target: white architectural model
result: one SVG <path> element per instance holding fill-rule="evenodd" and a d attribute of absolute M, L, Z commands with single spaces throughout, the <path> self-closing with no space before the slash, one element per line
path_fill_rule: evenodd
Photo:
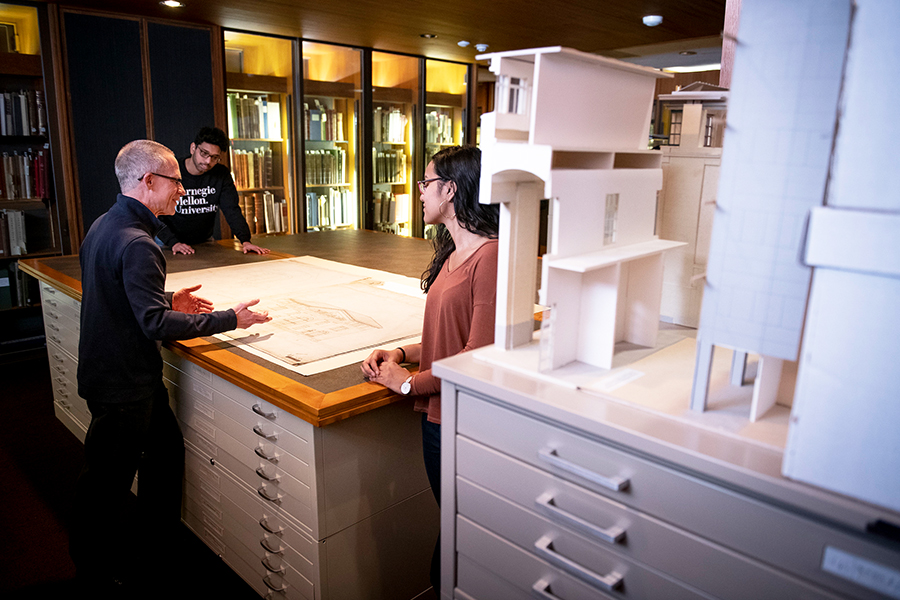
<path fill-rule="evenodd" d="M 721 162 L 727 90 L 707 83 L 695 82 L 671 94 L 659 95 L 656 122 L 667 126 L 668 142 L 659 148 L 662 153 L 663 187 L 660 197 L 660 237 L 685 242 L 686 247 L 666 254 L 661 313 L 662 320 L 694 328 L 698 327 Z"/>
<path fill-rule="evenodd" d="M 728 123 L 697 343 L 697 358 L 691 406 L 695 411 L 705 410 L 714 346 L 735 350 L 731 383 L 741 385 L 747 352 L 760 354 L 750 414 L 754 421 L 776 402 L 783 366 L 798 359 L 812 269 L 800 261 L 809 210 L 823 203 L 834 134 L 842 66 L 846 49 L 849 3 L 836 3 L 844 10 L 819 10 L 814 2 L 792 3 L 790 9 L 772 14 L 759 9 L 760 2 L 741 15 L 740 39 L 754 43 L 738 44 L 728 112 Z M 794 31 L 806 31 L 810 37 L 798 38 Z"/>
<path fill-rule="evenodd" d="M 555 47 L 480 55 L 478 59 L 491 59 L 491 71 L 498 75 L 496 111 L 482 116 L 482 152 L 481 203 L 501 203 L 501 221 L 496 344 L 508 350 L 529 344 L 533 338 L 533 309 L 538 243 L 539 199 L 551 198 L 549 252 L 544 256 L 539 302 L 551 308 L 541 333 L 540 371 L 552 371 L 575 361 L 609 370 L 615 343 L 622 340 L 645 346 L 655 345 L 659 324 L 664 251 L 683 245 L 656 237 L 658 191 L 662 188 L 661 152 L 646 149 L 656 79 L 671 76 L 655 70 L 565 48 Z"/>

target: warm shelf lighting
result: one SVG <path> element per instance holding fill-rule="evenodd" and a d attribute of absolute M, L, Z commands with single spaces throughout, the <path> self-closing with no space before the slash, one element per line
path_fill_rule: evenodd
<path fill-rule="evenodd" d="M 160 4 L 171 8 L 179 8 L 184 6 L 184 4 L 183 3 L 176 0 L 164 0 L 160 2 Z"/>
<path fill-rule="evenodd" d="M 715 64 L 675 67 L 667 67 L 661 70 L 665 72 L 674 73 L 682 73 L 697 72 L 715 70 L 721 70 L 721 63 L 715 63 Z"/>
<path fill-rule="evenodd" d="M 420 37 L 428 39 L 433 39 L 437 37 L 437 35 L 436 34 L 428 33 L 424 33 L 419 35 L 421 36 Z"/>
<path fill-rule="evenodd" d="M 462 40 L 464 41 L 458 41 L 458 46 L 463 47 L 468 47 L 470 44 L 470 42 Z"/>
<path fill-rule="evenodd" d="M 660 25 L 663 21 L 663 17 L 660 15 L 648 15 L 644 16 L 642 20 L 645 25 L 649 27 L 654 27 Z"/>

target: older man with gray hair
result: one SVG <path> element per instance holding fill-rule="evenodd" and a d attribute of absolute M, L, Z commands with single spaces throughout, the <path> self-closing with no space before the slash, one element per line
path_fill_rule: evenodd
<path fill-rule="evenodd" d="M 94 222 L 81 247 L 82 301 L 77 391 L 87 402 L 93 416 L 85 439 L 85 464 L 76 487 L 76 512 L 70 548 L 79 579 L 93 596 L 133 594 L 122 587 L 135 575 L 135 566 L 152 571 L 157 560 L 173 549 L 167 547 L 180 521 L 184 451 L 182 432 L 169 406 L 169 396 L 163 381 L 160 341 L 200 337 L 269 321 L 268 313 L 249 310 L 258 300 L 240 303 L 230 310 L 213 311 L 212 303 L 193 294 L 200 285 L 170 293 L 165 291 L 166 260 L 154 237 L 162 226 L 157 217 L 172 214 L 183 190 L 178 162 L 169 148 L 149 140 L 136 140 L 121 148 L 114 166 L 121 190 L 112 208 Z M 136 471 L 139 475 L 137 515 L 129 514 L 129 493 Z"/>

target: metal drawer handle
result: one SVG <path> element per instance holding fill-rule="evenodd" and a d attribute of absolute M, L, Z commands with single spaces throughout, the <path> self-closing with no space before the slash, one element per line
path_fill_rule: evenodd
<path fill-rule="evenodd" d="M 44 301 L 49 305 L 55 307 L 59 306 L 58 305 L 58 302 L 52 299 L 48 299 Z"/>
<path fill-rule="evenodd" d="M 620 573 L 614 571 L 604 576 L 598 574 L 559 554 L 552 549 L 553 540 L 548 536 L 544 536 L 534 543 L 534 548 L 537 554 L 552 564 L 600 589 L 611 591 L 620 586 L 624 578 Z"/>
<path fill-rule="evenodd" d="M 58 319 L 59 317 L 59 315 L 49 310 L 46 311 L 46 315 L 51 317 L 54 319 Z"/>
<path fill-rule="evenodd" d="M 547 579 L 543 578 L 535 583 L 532 587 L 532 596 L 541 600 L 559 600 L 559 597 L 553 594 L 549 591 L 550 583 Z"/>
<path fill-rule="evenodd" d="M 263 485 L 263 487 L 258 488 L 258 494 L 265 499 L 276 504 L 280 504 L 282 496 L 277 494 L 274 496 L 270 496 L 267 489 Z"/>
<path fill-rule="evenodd" d="M 54 335 L 51 334 L 49 337 L 54 342 L 61 345 L 62 343 L 61 337 Z"/>
<path fill-rule="evenodd" d="M 256 470 L 257 475 L 263 479 L 267 481 L 276 483 L 280 481 L 280 476 L 276 475 L 272 477 L 268 476 L 265 472 L 262 467 L 258 467 Z"/>
<path fill-rule="evenodd" d="M 58 353 L 54 353 L 52 356 L 54 359 L 62 363 L 65 357 L 62 355 Z"/>
<path fill-rule="evenodd" d="M 69 370 L 60 365 L 54 365 L 53 368 L 59 372 L 61 374 L 66 374 Z"/>
<path fill-rule="evenodd" d="M 539 510 L 552 518 L 608 543 L 613 544 L 621 541 L 625 536 L 625 529 L 618 526 L 613 526 L 606 528 L 602 528 L 559 508 L 553 502 L 553 495 L 548 492 L 536 498 L 535 505 Z"/>
<path fill-rule="evenodd" d="M 268 552 L 275 554 L 281 555 L 284 551 L 284 547 L 280 546 L 277 548 L 272 548 L 268 542 L 268 538 L 265 538 L 260 541 L 260 545 Z M 269 570 L 276 571 L 275 569 L 271 569 Z"/>
<path fill-rule="evenodd" d="M 283 525 L 276 528 L 273 528 L 268 522 L 267 517 L 262 517 L 259 522 L 260 526 L 267 531 L 275 535 L 281 535 L 284 529 Z"/>
<path fill-rule="evenodd" d="M 254 433 L 255 433 L 259 436 L 271 441 L 277 441 L 277 433 L 267 434 L 261 430 L 260 425 L 255 425 L 253 428 Z"/>
<path fill-rule="evenodd" d="M 257 447 L 254 451 L 256 455 L 276 465 L 279 461 L 279 457 L 275 454 L 271 455 L 272 456 L 266 455 L 262 447 Z"/>
<path fill-rule="evenodd" d="M 620 476 L 606 477 L 559 457 L 555 449 L 544 449 L 539 451 L 538 455 L 540 459 L 549 464 L 606 488 L 616 491 L 621 491 L 628 487 L 630 482 L 629 478 Z"/>
<path fill-rule="evenodd" d="M 68 393 L 63 389 L 57 389 L 56 391 L 60 396 L 64 398 L 68 398 Z"/>
<path fill-rule="evenodd" d="M 277 568 L 273 567 L 269 562 L 269 557 L 266 557 L 260 561 L 266 569 L 271 572 L 278 574 L 283 574 L 286 570 L 284 566 Z"/>
<path fill-rule="evenodd" d="M 60 375 L 56 377 L 55 376 L 54 380 L 61 384 L 64 384 L 68 381 L 67 380 L 64 376 Z"/>
<path fill-rule="evenodd" d="M 60 327 L 52 323 L 49 323 L 48 321 L 47 326 L 54 331 L 59 332 L 60 332 Z"/>
<path fill-rule="evenodd" d="M 254 404 L 252 408 L 253 412 L 269 420 L 275 420 L 277 416 L 275 412 L 266 413 L 262 408 L 262 406 L 258 404 Z"/>
<path fill-rule="evenodd" d="M 270 577 L 268 574 L 263 580 L 264 584 L 271 590 L 277 592 L 282 592 L 286 590 L 287 586 L 283 584 L 280 585 L 280 587 L 270 581 Z"/>

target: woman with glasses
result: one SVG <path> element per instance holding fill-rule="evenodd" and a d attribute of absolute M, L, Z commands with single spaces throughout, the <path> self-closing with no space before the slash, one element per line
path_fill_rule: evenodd
<path fill-rule="evenodd" d="M 427 295 L 421 343 L 408 345 L 391 350 L 375 350 L 362 364 L 362 370 L 369 380 L 379 383 L 402 395 L 416 396 L 415 410 L 422 412 L 423 446 L 426 471 L 435 497 L 440 505 L 440 423 L 441 411 L 440 380 L 432 375 L 431 366 L 434 361 L 489 344 L 493 342 L 495 313 L 499 218 L 499 206 L 478 203 L 481 153 L 475 146 L 445 148 L 436 154 L 425 170 L 425 179 L 418 182 L 425 223 L 438 226 L 433 242 L 436 253 L 422 277 L 422 287 Z M 432 558 L 431 579 L 435 591 L 439 591 L 439 543 Z M 414 374 L 402 367 L 403 363 L 419 363 L 419 371 Z"/>

